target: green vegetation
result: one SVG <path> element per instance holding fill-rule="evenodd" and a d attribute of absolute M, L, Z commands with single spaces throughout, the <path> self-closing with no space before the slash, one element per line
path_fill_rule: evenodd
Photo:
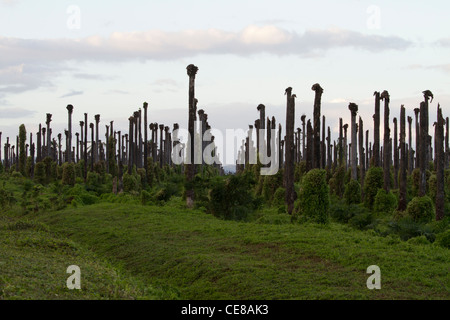
<path fill-rule="evenodd" d="M 448 215 L 441 221 L 434 221 L 434 207 L 430 197 L 412 198 L 405 212 L 396 212 L 398 190 L 387 193 L 382 189 L 382 170 L 370 168 L 364 186 L 364 203 L 361 198 L 361 186 L 355 179 L 345 183 L 345 170 L 341 167 L 332 172 L 317 169 L 305 172 L 299 167 L 295 187 L 297 196 L 295 218 L 287 214 L 284 205 L 283 171 L 273 176 L 258 176 L 253 167 L 238 175 L 220 176 L 211 168 L 204 168 L 194 179 L 195 209 L 187 209 L 183 199 L 186 182 L 180 171 L 166 166 L 162 168 L 149 161 L 149 171 L 133 168 L 129 176 L 123 167 L 123 190 L 113 194 L 113 175 L 106 173 L 105 163 L 97 163 L 84 181 L 81 175 L 83 164 L 58 164 L 47 158 L 35 164 L 34 179 L 29 178 L 12 169 L 0 175 L 0 299 L 448 299 L 450 283 L 448 277 L 450 232 Z M 68 290 L 65 285 L 67 267 L 72 264 L 80 266 L 82 274 L 82 290 Z M 382 290 L 368 290 L 366 268 L 375 264 L 381 268 Z M 408 189 L 412 189 L 414 179 L 410 178 Z"/>

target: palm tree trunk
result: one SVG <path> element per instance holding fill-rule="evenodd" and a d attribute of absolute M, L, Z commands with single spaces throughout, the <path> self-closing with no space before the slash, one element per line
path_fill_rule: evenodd
<path fill-rule="evenodd" d="M 285 202 L 287 207 L 287 213 L 292 214 L 294 206 L 295 197 L 294 182 L 294 168 L 293 155 L 294 149 L 293 140 L 294 130 L 295 108 L 295 95 L 291 95 L 292 88 L 290 87 L 286 89 L 287 100 L 286 109 L 286 122 L 285 155 L 285 164 L 284 181 L 286 192 Z"/>
<path fill-rule="evenodd" d="M 398 181 L 399 161 L 398 149 L 397 132 L 397 120 L 394 116 L 393 123 L 394 121 L 394 146 L 393 150 L 394 154 L 394 189 L 398 189 Z"/>
<path fill-rule="evenodd" d="M 421 141 L 420 136 L 420 129 L 419 116 L 420 110 L 419 108 L 415 108 L 414 111 L 415 115 L 415 119 L 416 139 L 416 155 L 415 168 L 420 168 L 420 157 L 421 159 L 420 152 L 420 145 Z"/>
<path fill-rule="evenodd" d="M 389 112 L 390 114 L 389 105 L 390 98 L 387 91 L 384 91 L 381 95 L 381 99 L 384 100 L 384 131 L 383 154 L 383 160 L 384 182 L 384 188 L 387 194 L 390 190 L 390 161 L 391 163 L 390 156 L 390 139 L 389 116 Z"/>
<path fill-rule="evenodd" d="M 320 125 L 321 103 L 321 98 L 323 91 L 320 85 L 317 83 L 312 86 L 312 90 L 315 91 L 314 110 L 313 109 L 314 128 L 313 161 L 313 168 L 321 168 L 321 155 L 320 132 Z"/>
<path fill-rule="evenodd" d="M 436 170 L 437 181 L 436 202 L 436 220 L 439 221 L 444 218 L 444 213 L 445 193 L 444 189 L 445 181 L 444 169 L 445 165 L 444 157 L 445 157 L 443 146 L 444 138 L 444 120 L 442 114 L 442 110 L 438 104 L 437 125 L 435 129 L 436 131 L 435 136 L 437 157 Z"/>
<path fill-rule="evenodd" d="M 380 107 L 381 101 L 380 92 L 376 92 L 374 93 L 375 99 L 375 113 L 373 117 L 374 119 L 374 141 L 372 149 L 373 157 L 373 164 L 376 168 L 377 167 L 381 166 L 380 161 Z"/>
<path fill-rule="evenodd" d="M 353 180 L 357 180 L 357 158 L 356 160 L 357 154 L 357 136 L 356 121 L 356 117 L 358 109 L 358 106 L 354 103 L 350 103 L 348 108 L 351 112 L 351 176 Z"/>
<path fill-rule="evenodd" d="M 194 156 L 195 123 L 196 114 L 195 105 L 195 76 L 199 68 L 192 64 L 187 67 L 187 73 L 189 77 L 189 96 L 188 100 L 189 112 L 188 127 L 190 142 L 190 160 L 187 166 L 186 175 L 186 179 L 188 184 L 191 184 L 193 181 L 195 173 Z M 187 207 L 192 208 L 194 204 L 194 192 L 193 187 L 190 185 L 189 186 L 186 191 L 186 201 Z"/>
<path fill-rule="evenodd" d="M 407 204 L 406 194 L 407 190 L 407 174 L 406 161 L 408 152 L 407 152 L 405 140 L 406 140 L 405 115 L 405 109 L 402 104 L 400 115 L 400 148 L 401 152 L 400 165 L 400 171 L 399 192 L 399 196 L 398 211 L 402 211 L 406 210 Z"/>

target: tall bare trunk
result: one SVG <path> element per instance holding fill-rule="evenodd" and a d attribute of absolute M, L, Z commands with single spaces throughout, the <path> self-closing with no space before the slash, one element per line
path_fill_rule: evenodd
<path fill-rule="evenodd" d="M 436 174 L 437 180 L 436 203 L 436 220 L 439 221 L 444 218 L 444 212 L 445 194 L 444 187 L 445 183 L 444 166 L 445 166 L 444 157 L 445 157 L 443 144 L 444 140 L 444 120 L 442 115 L 442 111 L 439 105 L 438 106 L 437 125 L 435 129 L 435 136 L 437 157 Z"/>
<path fill-rule="evenodd" d="M 188 129 L 190 137 L 190 162 L 187 166 L 186 175 L 186 179 L 188 184 L 192 184 L 195 175 L 194 154 L 195 125 L 196 112 L 195 107 L 195 76 L 199 68 L 192 64 L 187 67 L 187 73 L 189 77 L 189 96 L 188 100 L 189 110 Z M 190 187 L 186 190 L 186 201 L 187 207 L 192 208 L 194 204 L 194 191 L 192 186 L 188 186 Z"/>
<path fill-rule="evenodd" d="M 415 121 L 416 141 L 416 157 L 415 166 L 416 168 L 420 168 L 420 157 L 421 159 L 420 152 L 420 145 L 421 141 L 420 136 L 420 127 L 419 116 L 420 110 L 419 108 L 415 108 L 414 110 L 415 116 Z"/>
<path fill-rule="evenodd" d="M 375 99 L 375 112 L 373 117 L 374 119 L 374 141 L 372 149 L 373 157 L 373 164 L 376 168 L 377 167 L 381 166 L 380 161 L 380 107 L 381 101 L 380 92 L 376 92 L 374 93 Z"/>
<path fill-rule="evenodd" d="M 312 86 L 312 90 L 315 91 L 315 95 L 313 115 L 314 123 L 314 138 L 313 151 L 313 168 L 321 168 L 321 155 L 320 132 L 320 126 L 321 104 L 321 97 L 323 93 L 323 90 L 320 85 L 317 83 Z"/>
<path fill-rule="evenodd" d="M 358 105 L 354 103 L 350 103 L 348 107 L 351 113 L 351 176 L 353 180 L 357 180 L 357 158 L 356 160 L 357 154 L 357 140 L 356 117 L 358 109 Z"/>
<path fill-rule="evenodd" d="M 294 163 L 293 159 L 294 147 L 293 140 L 294 130 L 295 108 L 295 95 L 291 95 L 292 88 L 290 87 L 286 89 L 287 100 L 286 113 L 286 122 L 285 155 L 285 159 L 284 182 L 286 191 L 286 195 L 285 202 L 287 206 L 287 210 L 289 214 L 292 214 L 294 206 L 295 197 L 294 184 Z"/>
<path fill-rule="evenodd" d="M 384 182 L 384 188 L 387 194 L 390 190 L 390 165 L 391 161 L 390 154 L 390 139 L 389 116 L 390 113 L 389 106 L 390 99 L 388 91 L 383 91 L 380 97 L 384 102 L 384 130 L 383 153 L 383 160 Z"/>
<path fill-rule="evenodd" d="M 393 150 L 394 154 L 394 189 L 397 189 L 398 187 L 398 181 L 399 161 L 398 150 L 397 131 L 397 119 L 394 117 L 393 121 L 394 125 L 394 146 Z"/>
<path fill-rule="evenodd" d="M 399 196 L 398 211 L 402 211 L 406 210 L 407 204 L 406 194 L 407 190 L 407 174 L 406 161 L 408 152 L 407 152 L 405 140 L 406 140 L 405 115 L 405 109 L 402 104 L 400 114 L 400 147 L 401 151 L 400 166 L 400 171 L 399 192 Z"/>

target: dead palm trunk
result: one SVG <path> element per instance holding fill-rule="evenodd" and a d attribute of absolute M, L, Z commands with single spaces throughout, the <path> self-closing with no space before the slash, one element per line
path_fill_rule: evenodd
<path fill-rule="evenodd" d="M 134 157 L 133 152 L 134 151 L 133 140 L 134 135 L 133 133 L 134 121 L 134 117 L 132 116 L 130 117 L 129 118 L 129 132 L 128 136 L 129 140 L 127 144 L 128 152 L 128 174 L 131 175 L 132 173 L 132 169 L 134 161 Z"/>
<path fill-rule="evenodd" d="M 344 153 L 343 134 L 343 119 L 341 118 L 339 118 L 339 135 L 338 148 L 339 166 L 342 166 L 344 162 Z"/>
<path fill-rule="evenodd" d="M 279 163 L 279 167 L 283 167 L 283 158 L 282 141 L 281 137 L 282 135 L 282 128 L 281 123 L 279 123 L 278 130 L 278 152 L 279 160 L 278 158 Z"/>
<path fill-rule="evenodd" d="M 408 116 L 407 118 L 408 122 L 408 131 L 409 147 L 407 151 L 408 153 L 408 170 L 409 174 L 412 174 L 413 166 L 413 160 L 412 141 L 412 117 Z"/>
<path fill-rule="evenodd" d="M 95 152 L 95 148 L 94 133 L 94 124 L 92 123 L 91 122 L 89 126 L 91 130 L 91 155 L 90 164 L 91 171 L 94 171 Z"/>
<path fill-rule="evenodd" d="M 445 183 L 444 166 L 445 166 L 444 159 L 444 148 L 443 144 L 444 140 L 444 120 L 442 115 L 442 111 L 439 105 L 438 106 L 437 125 L 435 129 L 435 140 L 436 144 L 435 148 L 437 153 L 436 172 L 437 181 L 436 202 L 436 221 L 441 221 L 444 217 L 444 212 L 445 194 L 444 187 Z"/>
<path fill-rule="evenodd" d="M 419 108 L 415 108 L 414 111 L 415 115 L 415 119 L 416 139 L 416 157 L 415 166 L 416 168 L 420 168 L 420 141 L 421 143 L 420 134 L 420 129 L 419 116 L 420 110 Z"/>
<path fill-rule="evenodd" d="M 96 134 L 95 141 L 95 147 L 96 145 L 95 152 L 95 162 L 98 162 L 99 160 L 100 149 L 99 140 L 99 130 L 100 114 L 97 114 L 93 117 L 95 117 L 95 132 L 96 130 L 95 136 Z"/>
<path fill-rule="evenodd" d="M 75 134 L 77 139 L 75 140 L 77 141 L 76 144 L 76 159 L 77 163 L 78 163 L 80 159 L 79 154 L 79 137 L 80 135 L 77 131 Z"/>
<path fill-rule="evenodd" d="M 302 137 L 302 160 L 306 160 L 306 152 L 305 154 L 306 146 L 306 125 L 305 118 L 306 120 L 306 115 L 302 115 L 301 117 L 302 125 L 303 136 Z"/>
<path fill-rule="evenodd" d="M 81 134 L 80 141 L 80 159 L 84 159 L 83 143 L 84 139 L 84 121 L 80 121 L 79 123 L 80 125 L 80 129 Z"/>
<path fill-rule="evenodd" d="M 449 146 L 449 118 L 447 117 L 445 121 L 446 128 L 445 141 L 445 169 L 448 169 L 449 167 L 449 151 L 450 153 Z"/>
<path fill-rule="evenodd" d="M 84 113 L 84 148 L 83 146 L 84 152 L 84 178 L 87 179 L 87 140 L 88 130 L 87 132 L 88 124 L 88 114 L 86 113 Z"/>
<path fill-rule="evenodd" d="M 363 190 L 365 173 L 366 165 L 366 159 L 364 149 L 364 139 L 363 122 L 360 116 L 359 119 L 359 127 L 358 125 L 359 133 L 359 154 L 360 174 L 360 180 L 361 190 Z"/>
<path fill-rule="evenodd" d="M 160 150 L 159 154 L 159 158 L 160 168 L 164 167 L 163 166 L 163 153 L 164 155 L 163 148 L 163 135 L 164 125 L 162 124 L 159 125 L 160 133 L 160 139 L 159 150 Z"/>
<path fill-rule="evenodd" d="M 295 95 L 291 95 L 292 89 L 293 88 L 289 87 L 285 91 L 287 96 L 286 117 L 286 135 L 285 142 L 286 140 L 285 151 L 285 164 L 284 181 L 286 192 L 285 202 L 286 204 L 288 213 L 292 214 L 294 206 L 295 197 L 294 182 L 294 169 L 293 154 L 294 150 L 293 139 L 294 130 L 295 108 Z"/>
<path fill-rule="evenodd" d="M 405 115 L 405 109 L 402 104 L 400 115 L 400 147 L 401 151 L 400 166 L 400 171 L 399 192 L 399 196 L 398 211 L 402 211 L 406 210 L 407 204 L 406 194 L 407 184 L 407 170 L 406 166 L 407 152 L 405 140 L 406 140 Z"/>
<path fill-rule="evenodd" d="M 397 131 L 397 119 L 394 117 L 393 121 L 394 125 L 394 146 L 393 150 L 394 154 L 394 189 L 397 189 L 398 187 L 398 181 L 399 161 L 398 150 Z"/>
<path fill-rule="evenodd" d="M 420 150 L 420 171 L 419 192 L 419 196 L 426 196 L 426 174 L 428 154 L 429 149 L 428 142 L 428 127 L 429 123 L 428 114 L 428 102 L 430 97 L 433 98 L 433 94 L 428 90 L 423 92 L 425 101 L 421 103 L 420 108 L 420 137 L 421 141 Z"/>
<path fill-rule="evenodd" d="M 189 186 L 186 191 L 186 203 L 188 208 L 192 208 L 194 204 L 194 191 L 192 185 L 195 173 L 194 156 L 195 123 L 196 114 L 195 105 L 195 76 L 199 68 L 192 64 L 187 67 L 187 73 L 189 77 L 189 99 L 188 97 L 189 112 L 188 127 L 190 142 L 190 157 L 186 172 L 186 179 Z"/>
<path fill-rule="evenodd" d="M 325 116 L 323 114 L 322 119 L 322 132 L 321 151 L 321 168 L 324 169 L 325 169 L 326 165 L 326 146 L 325 142 L 326 140 L 325 136 L 326 120 Z"/>
<path fill-rule="evenodd" d="M 314 143 L 313 136 L 313 129 L 311 124 L 311 120 L 307 120 L 307 137 L 306 156 L 306 171 L 309 171 L 313 169 L 313 141 Z"/>
<path fill-rule="evenodd" d="M 68 111 L 68 139 L 66 153 L 66 157 L 67 157 L 66 161 L 70 163 L 72 158 L 71 156 L 72 144 L 72 121 L 73 105 L 70 104 L 66 107 Z"/>
<path fill-rule="evenodd" d="M 146 171 L 146 175 L 148 175 L 147 171 L 148 171 L 148 127 L 147 118 L 148 116 L 147 111 L 148 107 L 148 103 L 146 102 L 145 101 L 143 105 L 144 113 L 144 168 Z"/>
<path fill-rule="evenodd" d="M 327 167 L 328 171 L 331 171 L 332 160 L 331 155 L 332 155 L 331 146 L 332 148 L 331 141 L 331 130 L 329 126 L 328 126 L 326 142 L 327 140 Z"/>
<path fill-rule="evenodd" d="M 62 135 L 60 132 L 57 136 L 58 140 L 58 165 L 62 165 L 62 152 L 61 148 L 63 146 L 61 145 Z"/>
<path fill-rule="evenodd" d="M 373 117 L 374 119 L 374 141 L 372 149 L 373 157 L 373 164 L 376 168 L 380 166 L 380 105 L 381 101 L 380 92 L 376 92 L 374 93 L 375 99 L 375 113 Z"/>
<path fill-rule="evenodd" d="M 50 123 L 52 120 L 52 114 L 48 113 L 47 112 L 47 117 L 46 121 L 47 127 L 47 156 L 51 156 L 51 136 Z"/>
<path fill-rule="evenodd" d="M 348 108 L 351 112 L 351 176 L 353 180 L 357 180 L 357 146 L 356 117 L 358 109 L 358 106 L 354 103 L 350 103 Z"/>
<path fill-rule="evenodd" d="M 317 83 L 312 86 L 312 90 L 315 91 L 315 95 L 313 115 L 314 123 L 314 135 L 313 168 L 321 168 L 321 155 L 320 132 L 320 125 L 321 103 L 321 97 L 323 93 L 323 90 L 320 85 Z"/>
<path fill-rule="evenodd" d="M 38 162 L 42 161 L 42 154 L 41 137 L 41 133 L 42 129 L 41 124 L 39 124 L 39 128 L 36 139 L 37 139 L 37 153 L 36 162 Z"/>
<path fill-rule="evenodd" d="M 383 91 L 380 97 L 384 102 L 384 131 L 383 154 L 383 159 L 384 181 L 384 188 L 387 194 L 390 190 L 390 151 L 389 153 L 390 147 L 390 139 L 389 116 L 389 112 L 390 114 L 389 105 L 390 99 L 388 91 Z"/>
<path fill-rule="evenodd" d="M 265 130 L 265 107 L 263 104 L 259 104 L 257 107 L 257 109 L 260 113 L 259 124 L 259 129 L 261 130 Z M 262 154 L 263 155 L 266 155 L 266 151 L 264 150 L 265 146 L 264 139 L 264 134 L 260 134 L 259 137 L 261 144 L 261 145 L 263 148 L 263 150 L 259 150 L 259 142 L 257 147 L 258 149 L 258 154 L 261 159 Z"/>
<path fill-rule="evenodd" d="M 347 134 L 348 124 L 346 124 L 343 126 L 344 132 L 344 154 L 345 168 L 347 171 L 348 167 L 348 160 L 349 162 L 348 155 L 348 151 Z"/>

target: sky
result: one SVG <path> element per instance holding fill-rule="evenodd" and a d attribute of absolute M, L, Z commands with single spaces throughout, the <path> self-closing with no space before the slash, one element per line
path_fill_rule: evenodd
<path fill-rule="evenodd" d="M 45 124 L 46 113 L 53 113 L 52 126 L 57 133 L 67 128 L 67 104 L 74 105 L 73 124 L 85 119 L 83 114 L 87 112 L 91 123 L 95 114 L 101 114 L 103 137 L 106 125 L 113 121 L 116 130 L 128 131 L 127 119 L 147 101 L 149 105 L 149 122 L 162 123 L 172 128 L 174 122 L 186 129 L 188 110 L 188 79 L 186 65 L 195 64 L 199 69 L 196 78 L 196 94 L 199 109 L 205 109 L 211 126 L 223 132 L 227 129 L 247 129 L 259 116 L 256 107 L 260 104 L 266 105 L 266 116 L 275 116 L 278 123 L 285 124 L 286 103 L 284 94 L 286 87 L 292 87 L 297 97 L 295 127 L 301 127 L 300 115 L 312 116 L 314 95 L 311 86 L 317 82 L 323 87 L 322 112 L 335 140 L 338 133 L 339 117 L 347 124 L 350 120 L 349 102 L 359 105 L 359 115 L 373 138 L 374 91 L 388 90 L 391 97 L 390 118 L 399 117 L 401 104 L 406 106 L 406 115 L 414 118 L 414 111 L 423 99 L 422 91 L 431 90 L 435 97 L 430 106 L 430 135 L 436 118 L 436 107 L 439 102 L 446 118 L 450 113 L 450 33 L 450 1 L 375 1 L 352 0 L 292 1 L 285 0 L 233 1 L 184 1 L 168 0 L 137 1 L 63 1 L 0 0 L 0 128 L 3 144 L 8 136 L 14 141 L 20 124 L 25 124 L 28 132 L 36 133 L 39 123 Z"/>

